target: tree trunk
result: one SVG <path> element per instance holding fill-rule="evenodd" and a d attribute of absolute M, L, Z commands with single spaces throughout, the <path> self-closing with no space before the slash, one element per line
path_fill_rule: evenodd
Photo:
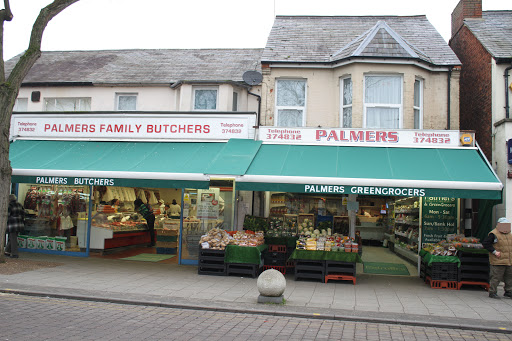
<path fill-rule="evenodd" d="M 29 46 L 10 73 L 6 78 L 3 60 L 3 26 L 5 21 L 11 21 L 13 16 L 10 10 L 9 0 L 4 0 L 4 9 L 0 11 L 0 55 L 1 59 L 0 66 L 0 242 L 0 263 L 5 261 L 4 251 L 8 209 L 8 197 L 10 193 L 12 171 L 9 159 L 9 134 L 11 118 L 15 100 L 22 82 L 41 54 L 41 44 L 43 33 L 49 21 L 63 10 L 79 0 L 56 0 L 41 10 L 33 26 Z"/>

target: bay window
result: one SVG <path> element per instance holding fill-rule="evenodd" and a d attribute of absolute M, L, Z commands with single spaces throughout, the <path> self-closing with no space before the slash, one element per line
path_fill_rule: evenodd
<path fill-rule="evenodd" d="M 217 110 L 217 106 L 218 90 L 215 88 L 194 88 L 193 110 Z"/>
<path fill-rule="evenodd" d="M 413 109 L 414 107 L 414 129 L 422 129 L 423 113 L 423 81 L 419 79 L 416 79 L 414 85 L 414 104 Z"/>
<path fill-rule="evenodd" d="M 372 76 L 365 76 L 364 97 L 364 128 L 385 128 L 396 129 L 402 127 L 402 76 L 397 76 L 370 75 Z"/>
<path fill-rule="evenodd" d="M 341 88 L 341 114 L 340 120 L 342 128 L 352 128 L 352 81 L 350 77 L 341 79 L 340 90 Z"/>

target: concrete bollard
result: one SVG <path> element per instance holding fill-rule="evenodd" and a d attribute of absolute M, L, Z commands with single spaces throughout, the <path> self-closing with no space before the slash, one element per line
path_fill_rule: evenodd
<path fill-rule="evenodd" d="M 258 303 L 269 303 L 282 304 L 284 300 L 283 296 L 286 286 L 286 280 L 282 273 L 274 269 L 268 269 L 261 273 L 257 281 L 257 286 L 260 294 L 258 298 Z"/>

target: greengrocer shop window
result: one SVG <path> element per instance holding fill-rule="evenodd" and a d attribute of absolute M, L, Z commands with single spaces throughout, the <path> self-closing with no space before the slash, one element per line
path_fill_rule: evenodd
<path fill-rule="evenodd" d="M 345 77 L 347 78 L 342 78 L 340 82 L 341 96 L 340 95 L 341 101 L 340 106 L 341 110 L 340 121 L 342 128 L 352 128 L 352 81 L 350 77 Z"/>
<path fill-rule="evenodd" d="M 16 98 L 14 106 L 13 111 L 18 112 L 26 112 L 28 108 L 28 98 Z"/>
<path fill-rule="evenodd" d="M 279 79 L 276 83 L 277 92 L 276 99 L 276 110 L 275 125 L 281 127 L 300 127 L 305 125 L 306 117 L 306 80 L 301 80 L 293 79 L 295 80 Z"/>
<path fill-rule="evenodd" d="M 218 89 L 214 87 L 203 87 L 201 88 L 194 88 L 193 105 L 193 110 L 200 110 L 204 111 L 211 110 L 217 110 L 218 94 Z"/>
<path fill-rule="evenodd" d="M 91 98 L 69 98 L 45 98 L 44 103 L 44 110 L 47 111 L 91 111 Z"/>
<path fill-rule="evenodd" d="M 388 128 L 393 129 L 402 128 L 402 76 L 378 75 L 365 75 L 364 96 L 364 128 Z"/>
<path fill-rule="evenodd" d="M 117 93 L 116 96 L 116 110 L 121 111 L 132 111 L 137 110 L 137 94 L 135 93 Z"/>
<path fill-rule="evenodd" d="M 414 85 L 414 129 L 422 129 L 423 127 L 422 123 L 423 119 L 423 80 L 419 79 L 416 79 Z"/>

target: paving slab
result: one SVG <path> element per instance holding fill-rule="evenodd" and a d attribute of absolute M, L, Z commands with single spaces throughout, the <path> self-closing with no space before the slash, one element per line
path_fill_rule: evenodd
<path fill-rule="evenodd" d="M 293 281 L 293 275 L 286 275 L 287 287 L 284 296 L 287 302 L 283 305 L 257 304 L 256 279 L 243 277 L 202 276 L 197 274 L 197 267 L 168 264 L 133 262 L 109 259 L 68 257 L 42 254 L 22 253 L 21 259 L 48 261 L 63 264 L 56 267 L 30 271 L 18 274 L 0 276 L 0 291 L 20 294 L 61 297 L 92 301 L 102 301 L 155 306 L 180 307 L 191 309 L 221 311 L 250 312 L 266 315 L 276 315 L 377 322 L 432 326 L 444 326 L 505 332 L 512 331 L 512 300 L 503 298 L 499 300 L 489 299 L 485 290 L 453 290 L 431 289 L 418 278 L 360 274 L 356 285 L 335 282 Z"/>

